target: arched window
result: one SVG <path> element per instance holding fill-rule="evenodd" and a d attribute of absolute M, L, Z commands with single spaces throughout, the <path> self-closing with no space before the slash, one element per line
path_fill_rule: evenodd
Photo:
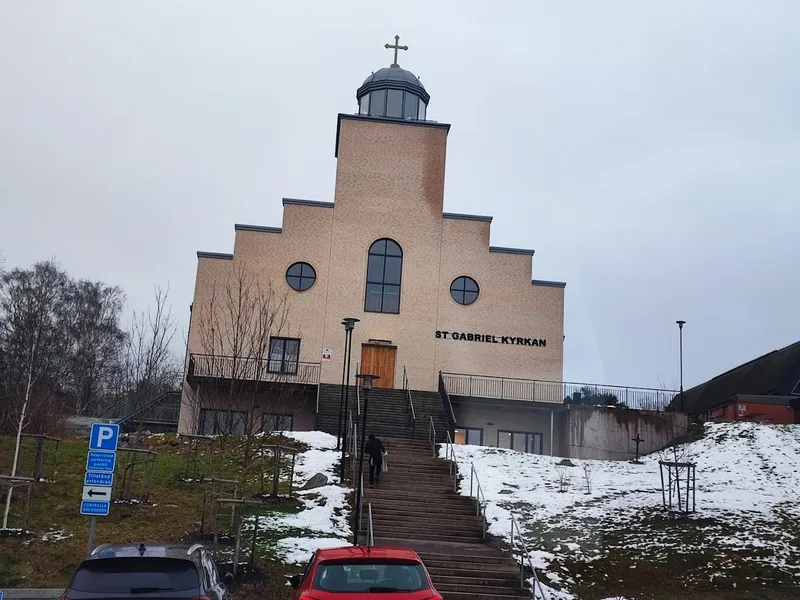
<path fill-rule="evenodd" d="M 383 238 L 374 242 L 369 249 L 366 283 L 365 308 L 366 312 L 399 313 L 400 290 L 402 275 L 402 251 L 399 245 L 392 240 Z"/>

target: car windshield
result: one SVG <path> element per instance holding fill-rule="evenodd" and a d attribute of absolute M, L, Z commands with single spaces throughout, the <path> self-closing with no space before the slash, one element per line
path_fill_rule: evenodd
<path fill-rule="evenodd" d="M 112 594 L 149 594 L 161 592 L 172 592 L 193 590 L 199 587 L 199 576 L 196 566 L 190 560 L 164 558 L 134 557 L 121 558 L 96 559 L 85 561 L 75 574 L 69 587 L 74 590 L 84 592 L 94 592 Z"/>
<path fill-rule="evenodd" d="M 369 560 L 359 561 L 352 560 L 323 562 L 317 567 L 312 588 L 328 592 L 370 592 L 379 593 L 410 592 L 424 590 L 429 587 L 422 564 L 416 561 L 390 560 Z"/>

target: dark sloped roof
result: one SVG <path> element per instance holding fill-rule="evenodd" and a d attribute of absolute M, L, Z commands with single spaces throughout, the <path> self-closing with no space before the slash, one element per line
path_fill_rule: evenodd
<path fill-rule="evenodd" d="M 789 395 L 794 383 L 789 384 L 791 374 L 796 373 L 800 378 L 800 341 L 784 348 L 773 351 L 719 375 L 704 383 L 685 391 L 687 411 L 691 413 L 701 412 L 738 394 L 765 395 Z M 677 404 L 681 401 L 677 395 L 672 404 Z M 789 389 L 782 389 L 788 385 Z"/>

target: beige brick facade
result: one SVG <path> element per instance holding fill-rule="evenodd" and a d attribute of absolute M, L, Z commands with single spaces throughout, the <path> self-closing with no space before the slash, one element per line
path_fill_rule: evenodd
<path fill-rule="evenodd" d="M 198 314 L 216 284 L 218 290 L 241 264 L 290 300 L 290 322 L 286 332 L 301 338 L 300 362 L 321 363 L 321 382 L 341 382 L 344 336 L 341 320 L 346 317 L 360 318 L 353 335 L 353 368 L 361 357 L 361 344 L 373 340 L 386 340 L 396 347 L 395 386 L 400 387 L 404 366 L 413 389 L 436 390 L 439 371 L 555 381 L 562 381 L 564 284 L 531 281 L 532 252 L 490 247 L 490 218 L 442 213 L 448 126 L 430 122 L 404 122 L 339 114 L 336 143 L 337 165 L 334 203 L 285 200 L 282 228 L 237 226 L 233 256 L 199 253 L 193 315 Z M 399 315 L 365 312 L 366 269 L 369 246 L 379 238 L 391 238 L 404 250 Z M 316 271 L 317 281 L 308 291 L 296 292 L 286 284 L 286 268 L 298 261 L 310 263 Z M 453 300 L 449 291 L 452 280 L 462 274 L 474 278 L 480 287 L 478 300 L 464 307 Z M 188 352 L 201 354 L 200 319 L 192 316 Z M 546 341 L 546 346 L 520 345 L 510 337 Z M 331 361 L 321 361 L 323 347 L 332 349 Z M 452 338 L 455 331 L 473 339 Z"/>

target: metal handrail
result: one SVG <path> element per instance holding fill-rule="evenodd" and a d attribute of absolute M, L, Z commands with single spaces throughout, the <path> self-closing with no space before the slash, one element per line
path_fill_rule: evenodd
<path fill-rule="evenodd" d="M 360 416 L 361 414 L 360 382 L 361 381 L 357 377 L 356 386 L 356 395 L 357 415 Z M 360 367 L 357 361 L 356 368 L 356 374 L 360 374 Z"/>
<path fill-rule="evenodd" d="M 432 445 L 432 454 L 434 458 L 437 456 L 436 447 L 436 432 L 434 423 L 432 415 L 429 418 L 429 431 L 428 433 L 429 441 Z"/>
<path fill-rule="evenodd" d="M 364 485 L 363 470 L 360 476 L 359 490 L 359 494 L 358 519 L 358 528 L 360 531 L 363 527 L 363 514 L 364 492 Z"/>
<path fill-rule="evenodd" d="M 454 432 L 455 431 L 456 421 L 455 415 L 449 395 L 444 377 L 440 370 L 439 375 L 438 390 L 443 406 L 449 429 Z"/>
<path fill-rule="evenodd" d="M 511 542 L 512 556 L 515 548 L 515 532 L 522 550 L 520 558 L 520 569 L 521 587 L 524 587 L 525 578 L 523 556 L 527 561 L 528 565 L 533 575 L 534 581 L 534 586 L 532 586 L 532 599 L 537 600 L 536 592 L 538 588 L 541 600 L 546 600 L 547 598 L 543 589 L 532 560 L 527 550 L 527 544 L 512 512 L 511 514 Z"/>
<path fill-rule="evenodd" d="M 475 483 L 475 497 L 477 506 L 476 511 L 476 516 L 482 517 L 482 537 L 486 538 L 487 528 L 487 523 L 485 509 L 487 503 L 479 480 L 478 475 L 473 463 L 471 463 L 470 482 L 470 499 L 473 495 L 473 488 Z"/>
<path fill-rule="evenodd" d="M 367 548 L 374 546 L 374 534 L 373 525 L 372 510 L 371 503 L 368 503 L 368 519 L 367 542 Z"/>
<path fill-rule="evenodd" d="M 352 481 L 355 485 L 357 469 L 358 441 L 358 426 L 356 422 L 353 422 L 352 426 L 351 443 L 350 458 L 352 465 L 352 470 L 353 472 Z"/>
<path fill-rule="evenodd" d="M 454 446 L 449 431 L 446 432 L 447 440 L 445 446 L 445 459 L 449 461 L 450 465 L 450 476 L 453 477 L 453 491 L 458 492 L 458 482 L 459 478 L 458 471 L 458 464 L 455 455 Z"/>
<path fill-rule="evenodd" d="M 403 370 L 403 388 L 406 394 L 407 402 L 409 409 L 410 417 L 412 428 L 411 435 L 411 439 L 414 439 L 415 430 L 416 416 L 411 393 L 410 386 L 406 371 L 406 367 L 404 365 Z"/>

